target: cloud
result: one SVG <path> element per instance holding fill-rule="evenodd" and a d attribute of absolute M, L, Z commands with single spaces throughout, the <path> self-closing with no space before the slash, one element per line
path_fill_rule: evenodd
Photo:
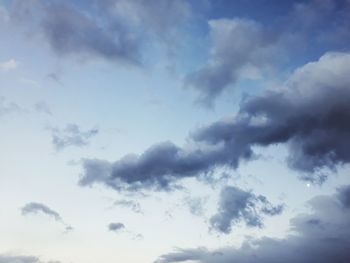
<path fill-rule="evenodd" d="M 0 97 L 0 116 L 7 115 L 5 114 L 20 112 L 25 111 L 19 105 L 13 102 L 7 102 L 5 98 L 1 96 Z"/>
<path fill-rule="evenodd" d="M 52 115 L 52 113 L 48 104 L 44 101 L 40 101 L 36 103 L 35 103 L 34 107 L 36 111 L 40 113 L 44 113 L 48 115 Z"/>
<path fill-rule="evenodd" d="M 267 215 L 271 216 L 281 214 L 283 210 L 283 205 L 274 206 L 269 202 L 265 196 L 259 195 L 258 196 L 249 191 L 245 191 L 239 188 L 232 186 L 226 186 L 221 191 L 220 195 L 218 212 L 213 216 L 211 217 L 210 222 L 212 228 L 220 232 L 227 234 L 231 232 L 231 227 L 236 224 L 240 223 L 242 220 L 247 226 L 254 227 L 263 227 L 262 219 L 262 215 Z"/>
<path fill-rule="evenodd" d="M 82 147 L 88 145 L 90 139 L 98 134 L 99 130 L 96 128 L 85 131 L 81 131 L 80 127 L 78 125 L 74 124 L 68 124 L 65 129 L 61 130 L 60 130 L 56 128 L 51 129 L 52 131 L 52 142 L 57 150 L 61 150 L 67 147 L 71 146 Z"/>
<path fill-rule="evenodd" d="M 235 86 L 240 79 L 248 78 L 261 78 L 269 74 L 273 68 L 275 72 L 284 67 L 288 63 L 287 58 L 292 57 L 296 60 L 303 61 L 307 57 L 321 54 L 329 50 L 348 50 L 350 35 L 350 20 L 348 14 L 350 10 L 350 2 L 346 0 L 331 1 L 310 0 L 312 1 L 296 1 L 291 8 L 287 3 L 285 7 L 286 14 L 282 16 L 270 13 L 269 22 L 251 19 L 256 15 L 256 9 L 245 14 L 243 19 L 239 17 L 214 19 L 208 21 L 210 45 L 207 61 L 198 69 L 186 76 L 185 81 L 185 86 L 194 89 L 198 94 L 198 101 L 205 106 L 212 107 L 216 99 L 225 91 Z M 247 3 L 242 4 L 243 8 L 247 8 Z M 327 21 L 338 21 L 331 24 Z M 232 3 L 226 3 L 227 7 Z"/>
<path fill-rule="evenodd" d="M 139 156 L 133 155 L 128 155 L 120 160 L 113 163 L 106 161 L 95 159 L 87 159 L 83 160 L 84 173 L 80 181 L 80 185 L 84 186 L 96 183 L 103 183 L 114 189 L 119 190 L 123 189 L 134 190 L 141 188 L 155 188 L 159 190 L 169 190 L 175 187 L 173 183 L 175 179 L 194 176 L 200 172 L 204 172 L 209 169 L 213 162 L 210 158 L 214 156 L 201 151 L 188 152 L 180 148 L 169 142 L 165 142 L 153 146 Z"/>
<path fill-rule="evenodd" d="M 70 225 L 66 224 L 58 212 L 55 211 L 44 204 L 40 203 L 32 202 L 30 202 L 21 208 L 21 214 L 25 216 L 31 214 L 44 214 L 52 218 L 56 221 L 61 223 L 65 226 L 65 230 L 67 231 L 71 231 L 73 229 Z"/>
<path fill-rule="evenodd" d="M 255 157 L 253 148 L 257 146 L 264 147 L 276 144 L 284 144 L 288 147 L 289 155 L 287 162 L 290 168 L 299 171 L 302 179 L 315 183 L 321 183 L 325 181 L 329 171 L 335 172 L 338 166 L 349 163 L 350 159 L 350 143 L 349 138 L 350 124 L 350 76 L 347 71 L 350 66 L 350 53 L 332 52 L 324 54 L 318 61 L 309 63 L 295 70 L 281 88 L 273 90 L 268 90 L 257 96 L 248 97 L 242 101 L 238 114 L 230 120 L 217 121 L 207 126 L 198 129 L 191 134 L 188 146 L 181 148 L 170 142 L 159 143 L 152 146 L 140 155 L 128 155 L 114 162 L 96 159 L 83 159 L 83 173 L 79 183 L 83 186 L 92 185 L 96 183 L 103 184 L 116 190 L 136 190 L 142 188 L 151 188 L 159 190 L 170 190 L 176 187 L 176 181 L 186 177 L 198 177 L 211 174 L 217 167 L 237 168 L 241 160 L 249 160 Z"/>
<path fill-rule="evenodd" d="M 349 163 L 350 158 L 348 134 L 350 130 L 349 122 L 350 118 L 348 101 L 350 97 L 350 79 L 346 70 L 350 65 L 350 53 L 327 53 L 317 61 L 309 63 L 296 70 L 286 82 L 283 88 L 266 92 L 262 95 L 248 98 L 241 103 L 239 114 L 231 121 L 219 121 L 195 132 L 193 136 L 195 141 L 208 143 L 214 145 L 222 143 L 229 154 L 235 167 L 241 157 L 252 155 L 252 146 L 266 146 L 285 142 L 289 147 L 288 163 L 291 168 L 305 172 L 304 179 L 315 182 L 321 182 L 326 179 L 324 169 L 336 170 L 337 165 Z"/>
<path fill-rule="evenodd" d="M 125 229 L 125 225 L 122 223 L 111 223 L 108 225 L 108 229 L 109 231 L 118 232 L 123 229 Z"/>
<path fill-rule="evenodd" d="M 0 70 L 7 71 L 13 70 L 17 68 L 18 66 L 18 62 L 16 60 L 12 59 L 11 59 L 7 61 L 5 61 L 0 63 Z"/>
<path fill-rule="evenodd" d="M 350 245 L 350 211 L 349 207 L 344 207 L 343 201 L 338 198 L 339 190 L 336 195 L 330 196 L 318 196 L 311 199 L 308 203 L 312 210 L 312 213 L 306 214 L 300 214 L 291 220 L 291 234 L 282 239 L 278 239 L 265 237 L 260 239 L 252 239 L 245 241 L 240 248 L 226 247 L 215 250 L 210 250 L 204 247 L 192 249 L 179 249 L 172 253 L 163 255 L 155 262 L 160 263 L 183 262 L 190 260 L 202 263 L 229 263 L 234 262 L 251 263 L 255 262 L 266 263 L 275 263 L 283 261 L 285 263 L 306 263 L 311 262 L 326 263 L 333 262 L 346 263 L 350 257 L 350 252 L 348 248 Z M 348 185 L 345 189 L 349 189 Z"/>
<path fill-rule="evenodd" d="M 118 200 L 114 202 L 114 205 L 119 206 L 125 207 L 130 209 L 134 212 L 136 213 L 140 213 L 142 214 L 143 212 L 139 203 L 135 201 L 131 200 Z"/>
<path fill-rule="evenodd" d="M 55 211 L 51 209 L 45 205 L 40 203 L 39 203 L 32 202 L 27 204 L 21 209 L 22 215 L 35 214 L 42 213 L 54 218 L 57 221 L 62 221 L 62 219 L 60 215 Z"/>
<path fill-rule="evenodd" d="M 41 262 L 37 257 L 29 256 L 23 256 L 5 255 L 0 255 L 0 263 L 41 263 Z"/>
<path fill-rule="evenodd" d="M 195 197 L 196 198 L 190 197 L 186 197 L 184 200 L 185 205 L 187 205 L 189 209 L 190 213 L 196 216 L 202 216 L 204 213 L 205 208 L 205 204 L 207 200 L 207 198 Z"/>
<path fill-rule="evenodd" d="M 183 0 L 176 1 L 166 0 L 160 2 L 155 0 L 146 1 L 142 0 L 129 1 L 125 0 L 90 0 L 82 2 L 74 1 L 64 2 L 56 0 L 48 1 L 15 1 L 11 8 L 11 16 L 13 21 L 27 26 L 36 28 L 47 41 L 52 49 L 60 55 L 77 55 L 84 58 L 98 57 L 103 59 L 137 65 L 142 64 L 142 48 L 145 40 L 151 41 L 154 37 L 164 41 L 172 35 L 181 22 L 187 19 L 190 8 L 189 4 Z"/>
<path fill-rule="evenodd" d="M 269 50 L 271 43 L 261 25 L 254 21 L 249 19 L 242 19 L 237 18 L 233 19 L 225 19 L 209 20 L 210 37 L 212 41 L 210 52 L 210 56 L 207 64 L 198 70 L 188 75 L 185 80 L 185 86 L 197 90 L 199 94 L 199 102 L 207 106 L 212 106 L 213 102 L 224 90 L 237 81 L 241 74 L 244 67 L 258 68 L 267 63 L 267 60 L 272 60 Z"/>
<path fill-rule="evenodd" d="M 341 202 L 345 209 L 350 209 L 350 185 L 348 185 L 346 186 L 340 187 L 338 190 L 338 195 L 337 197 Z"/>
<path fill-rule="evenodd" d="M 62 263 L 59 261 L 49 261 L 45 262 L 41 261 L 38 257 L 30 256 L 17 255 L 9 254 L 0 254 L 0 263 Z"/>

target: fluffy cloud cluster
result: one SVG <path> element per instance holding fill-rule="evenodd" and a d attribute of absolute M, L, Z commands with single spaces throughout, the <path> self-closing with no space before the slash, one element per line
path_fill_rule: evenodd
<path fill-rule="evenodd" d="M 264 147 L 275 144 L 286 144 L 289 150 L 288 164 L 291 168 L 302 172 L 302 178 L 309 181 L 321 183 L 326 179 L 327 170 L 335 170 L 340 165 L 350 163 L 350 143 L 349 139 L 350 129 L 350 76 L 347 71 L 350 66 L 350 53 L 326 53 L 317 61 L 309 63 L 295 70 L 283 86 L 276 90 L 269 90 L 258 96 L 250 97 L 242 101 L 238 114 L 231 120 L 219 121 L 197 130 L 191 134 L 192 147 L 179 147 L 170 142 L 161 143 L 153 146 L 140 155 L 128 155 L 116 162 L 112 162 L 96 159 L 85 159 L 83 163 L 84 172 L 80 181 L 80 185 L 91 185 L 95 183 L 101 183 L 117 190 L 124 189 L 153 188 L 165 190 L 170 190 L 176 180 L 186 177 L 196 177 L 202 174 L 209 174 L 218 167 L 223 166 L 236 168 L 242 159 L 250 160 L 254 154 L 253 147 L 258 146 Z"/>
<path fill-rule="evenodd" d="M 234 262 L 251 263 L 255 262 L 268 263 L 277 263 L 281 262 L 290 263 L 304 263 L 313 262 L 324 263 L 335 262 L 344 263 L 348 262 L 350 255 L 349 247 L 350 245 L 350 210 L 349 202 L 350 198 L 350 186 L 344 186 L 338 190 L 334 196 L 317 196 L 308 202 L 313 211 L 309 214 L 300 214 L 291 220 L 291 229 L 292 233 L 283 239 L 266 238 L 248 240 L 239 248 L 226 247 L 212 251 L 205 248 L 187 249 L 179 249 L 178 251 L 161 256 L 156 262 L 161 263 L 184 262 L 190 260 L 202 263 L 229 263 Z"/>
<path fill-rule="evenodd" d="M 260 195 L 256 195 L 249 191 L 245 191 L 239 188 L 231 186 L 228 186 L 223 188 L 220 195 L 218 211 L 210 220 L 211 226 L 216 230 L 223 233 L 230 233 L 232 225 L 236 224 L 244 220 L 247 226 L 254 227 L 263 227 L 262 219 L 262 215 L 267 215 L 271 216 L 280 214 L 283 209 L 282 205 L 273 206 L 267 199 L 265 196 Z"/>
<path fill-rule="evenodd" d="M 331 1 L 312 0 L 300 2 L 295 1 L 289 13 L 282 18 L 273 14 L 270 18 L 270 23 L 264 23 L 248 18 L 223 18 L 209 20 L 208 24 L 211 42 L 208 60 L 204 65 L 197 70 L 187 75 L 185 85 L 197 91 L 199 95 L 198 101 L 207 106 L 213 106 L 215 99 L 226 90 L 235 85 L 239 79 L 246 77 L 251 78 L 261 77 L 273 67 L 285 63 L 285 58 L 289 56 L 300 58 L 308 55 L 335 49 L 347 49 L 350 36 L 350 20 L 348 14 L 350 10 L 350 4 L 348 0 Z M 312 49 L 307 48 L 311 42 Z M 329 24 L 328 21 L 337 21 Z"/>
<path fill-rule="evenodd" d="M 89 144 L 89 140 L 93 137 L 97 135 L 99 131 L 96 128 L 85 131 L 81 131 L 80 127 L 78 125 L 74 124 L 68 124 L 65 129 L 61 130 L 60 130 L 56 128 L 52 129 L 52 142 L 57 150 L 61 150 L 69 146 L 83 147 Z"/>

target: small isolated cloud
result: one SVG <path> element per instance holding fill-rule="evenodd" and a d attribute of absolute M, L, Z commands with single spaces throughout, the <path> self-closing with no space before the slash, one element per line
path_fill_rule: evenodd
<path fill-rule="evenodd" d="M 21 209 L 22 215 L 35 214 L 42 213 L 47 215 L 53 218 L 57 221 L 62 221 L 62 219 L 60 215 L 55 211 L 51 209 L 47 206 L 43 204 L 39 203 L 32 202 L 27 204 Z"/>
<path fill-rule="evenodd" d="M 245 191 L 239 188 L 232 186 L 227 186 L 222 189 L 220 194 L 219 205 L 217 213 L 211 217 L 210 222 L 212 228 L 222 233 L 227 234 L 231 232 L 233 225 L 243 222 L 248 226 L 253 227 L 263 227 L 263 216 L 271 216 L 281 214 L 283 210 L 283 205 L 274 206 L 269 202 L 265 196 L 253 194 L 251 191 Z"/>
<path fill-rule="evenodd" d="M 204 212 L 205 208 L 204 210 L 206 199 L 207 198 L 195 197 L 196 198 L 190 197 L 186 197 L 184 200 L 184 202 L 188 207 L 191 214 L 198 216 L 202 216 Z"/>
<path fill-rule="evenodd" d="M 307 263 L 311 262 L 324 263 L 334 262 L 345 263 L 349 262 L 350 254 L 350 208 L 347 203 L 350 186 L 344 186 L 338 190 L 336 194 L 332 196 L 318 196 L 311 199 L 308 203 L 312 210 L 310 214 L 299 214 L 290 221 L 291 227 L 291 234 L 282 239 L 265 237 L 258 239 L 250 239 L 244 242 L 241 247 L 236 248 L 232 247 L 225 247 L 214 250 L 210 250 L 204 247 L 189 249 L 178 249 L 177 251 L 163 255 L 154 262 L 161 263 L 186 262 L 190 260 L 202 263 L 230 263 L 234 262 L 255 263 L 278 263 L 282 262 L 287 263 Z"/>
<path fill-rule="evenodd" d="M 46 77 L 51 80 L 55 82 L 60 85 L 63 85 L 63 83 L 61 79 L 60 73 L 56 72 L 52 72 L 48 74 L 47 73 Z"/>
<path fill-rule="evenodd" d="M 119 223 L 119 222 L 117 223 L 111 223 L 108 225 L 108 229 L 109 231 L 118 232 L 124 229 L 125 229 L 125 225 L 123 223 Z"/>
<path fill-rule="evenodd" d="M 58 212 L 55 211 L 44 204 L 40 203 L 32 202 L 30 202 L 21 208 L 21 214 L 25 216 L 31 214 L 37 215 L 35 214 L 43 214 L 48 216 L 52 218 L 56 221 L 62 223 L 65 227 L 66 231 L 69 231 L 73 229 L 72 227 L 66 224 Z"/>
<path fill-rule="evenodd" d="M 70 146 L 81 147 L 88 145 L 90 141 L 90 139 L 98 134 L 99 130 L 96 128 L 91 129 L 83 132 L 77 124 L 68 124 L 65 128 L 61 130 L 56 128 L 52 128 L 52 142 L 55 147 L 56 150 L 61 150 L 65 148 Z"/>
<path fill-rule="evenodd" d="M 40 101 L 36 103 L 35 103 L 34 107 L 37 112 L 42 113 L 49 115 L 52 115 L 52 113 L 48 104 L 44 101 Z"/>
<path fill-rule="evenodd" d="M 2 62 L 0 62 L 0 69 L 4 71 L 8 71 L 16 69 L 18 66 L 18 62 L 14 59 L 10 59 L 10 60 Z"/>
<path fill-rule="evenodd" d="M 143 212 L 139 203 L 135 201 L 131 200 L 118 200 L 114 202 L 114 205 L 128 208 L 132 210 L 132 211 L 136 213 L 140 213 L 142 214 Z"/>
<path fill-rule="evenodd" d="M 20 106 L 13 102 L 8 102 L 5 98 L 0 96 L 0 116 L 2 116 L 11 113 L 22 112 L 24 111 Z"/>

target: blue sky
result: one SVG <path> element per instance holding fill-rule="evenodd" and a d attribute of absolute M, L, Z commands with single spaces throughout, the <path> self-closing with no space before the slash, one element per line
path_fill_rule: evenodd
<path fill-rule="evenodd" d="M 346 0 L 262 1 L 194 0 L 90 0 L 86 1 L 40 0 L 5 0 L 0 2 L 0 133 L 2 145 L 0 149 L 0 196 L 3 201 L 0 210 L 0 263 L 80 263 L 109 262 L 143 263 L 198 262 L 202 263 L 255 262 L 348 262 L 350 241 L 350 183 L 349 179 L 350 145 L 350 78 L 348 72 L 350 65 L 350 2 Z"/>

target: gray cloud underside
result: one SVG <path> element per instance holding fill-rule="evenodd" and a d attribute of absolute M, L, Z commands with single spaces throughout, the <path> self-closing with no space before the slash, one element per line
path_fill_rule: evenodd
<path fill-rule="evenodd" d="M 96 159 L 84 159 L 83 164 L 84 171 L 80 181 L 83 186 L 99 183 L 117 190 L 125 189 L 134 190 L 141 188 L 152 188 L 160 190 L 170 190 L 179 178 L 196 177 L 203 175 L 209 175 L 218 167 L 237 168 L 241 160 L 250 160 L 254 155 L 253 147 L 258 146 L 264 147 L 275 144 L 285 144 L 289 151 L 288 164 L 291 168 L 301 172 L 302 179 L 321 184 L 326 179 L 327 171 L 335 171 L 339 165 L 347 164 L 350 160 L 350 76 L 348 72 L 350 65 L 350 53 L 327 53 L 317 61 L 309 63 L 297 69 L 289 78 L 281 88 L 267 91 L 261 95 L 248 98 L 242 101 L 238 115 L 230 120 L 220 121 L 199 129 L 192 133 L 190 137 L 191 144 L 187 147 L 181 148 L 170 142 L 159 143 L 149 148 L 142 155 L 128 155 L 115 162 Z"/>
<path fill-rule="evenodd" d="M 52 142 L 54 145 L 56 150 L 61 150 L 69 146 L 83 147 L 84 146 L 88 145 L 90 139 L 98 134 L 99 130 L 95 128 L 86 131 L 82 131 L 78 125 L 74 124 L 68 124 L 65 129 L 61 130 L 57 129 L 52 129 Z"/>
<path fill-rule="evenodd" d="M 350 11 L 350 2 L 345 0 L 329 1 L 310 0 L 303 3 L 295 3 L 289 14 L 282 18 L 278 16 L 272 19 L 273 23 L 266 25 L 248 18 L 216 19 L 208 21 L 211 43 L 209 57 L 207 63 L 197 70 L 187 75 L 185 79 L 185 86 L 196 90 L 199 95 L 198 101 L 206 106 L 213 106 L 215 99 L 226 90 L 234 85 L 242 77 L 254 78 L 265 73 L 278 63 L 284 63 L 286 56 L 292 56 L 296 57 L 303 56 L 308 52 L 312 54 L 316 49 L 324 51 L 338 49 L 345 50 L 349 47 L 350 35 L 350 19 L 348 15 Z M 328 21 L 336 21 L 336 23 L 328 23 Z M 307 46 L 313 46 L 310 51 Z"/>
<path fill-rule="evenodd" d="M 243 221 L 247 226 L 254 227 L 263 227 L 262 216 L 263 215 L 271 216 L 281 214 L 283 210 L 283 206 L 281 205 L 274 206 L 269 202 L 265 196 L 255 194 L 249 191 L 245 191 L 239 188 L 231 186 L 227 186 L 221 190 L 217 213 L 211 217 L 210 222 L 212 228 L 220 232 L 228 234 L 232 231 L 231 227 Z"/>
<path fill-rule="evenodd" d="M 185 249 L 180 249 L 175 252 L 163 255 L 155 262 L 160 263 L 183 262 L 189 260 L 202 263 L 230 263 L 234 262 L 247 263 L 253 263 L 257 262 L 262 263 L 307 263 L 311 262 L 326 263 L 333 262 L 344 263 L 348 262 L 350 255 L 350 215 L 350 207 L 348 202 L 344 202 L 344 200 L 350 200 L 350 186 L 344 186 L 333 196 L 317 196 L 308 202 L 314 212 L 307 214 L 300 214 L 291 220 L 291 234 L 283 239 L 266 238 L 246 240 L 240 248 L 227 247 L 211 251 L 205 248 Z"/>
<path fill-rule="evenodd" d="M 68 1 L 60 1 L 56 0 L 44 1 L 28 0 L 30 1 L 13 1 L 11 8 L 11 18 L 15 23 L 27 26 L 28 30 L 40 32 L 47 40 L 52 49 L 60 55 L 78 55 L 85 58 L 94 57 L 100 57 L 108 60 L 122 62 L 135 65 L 142 63 L 142 46 L 145 41 L 154 38 L 166 42 L 175 34 L 178 26 L 188 18 L 190 11 L 190 5 L 184 0 L 175 1 L 165 0 L 160 2 L 156 0 L 136 0 L 132 1 L 124 0 L 90 0 L 79 3 Z"/>

